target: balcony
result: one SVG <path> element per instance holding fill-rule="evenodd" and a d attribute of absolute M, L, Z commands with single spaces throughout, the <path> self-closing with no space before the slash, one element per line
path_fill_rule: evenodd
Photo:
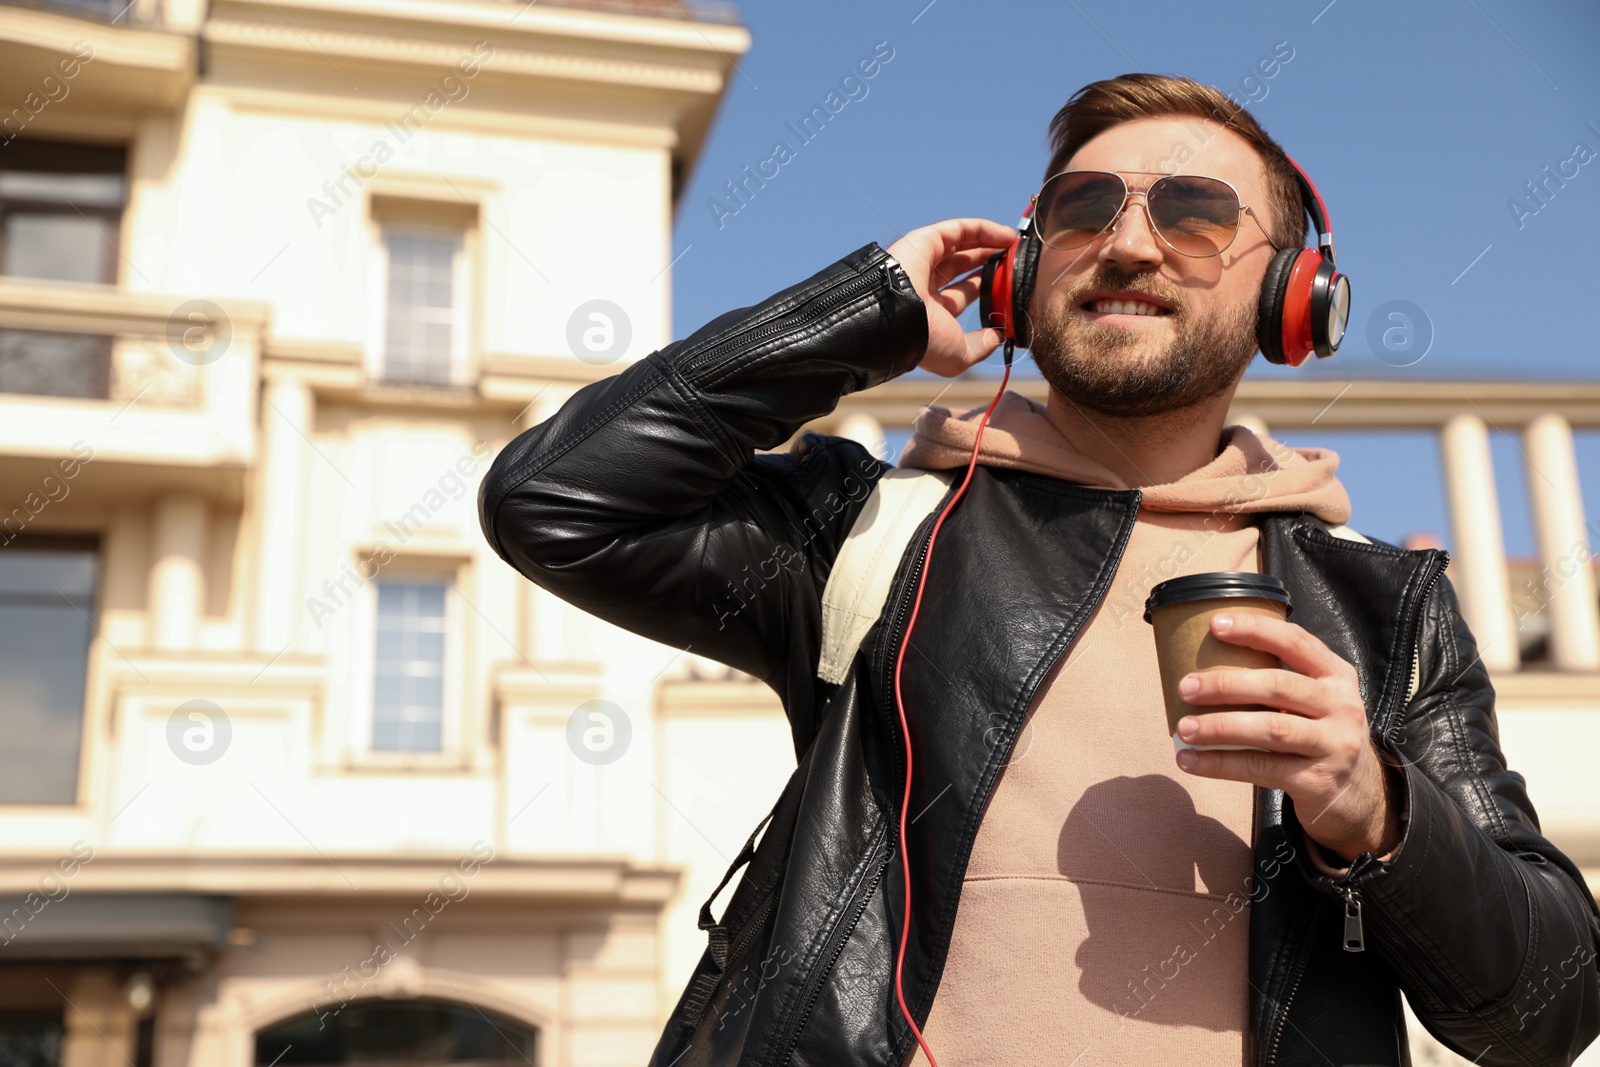
<path fill-rule="evenodd" d="M 103 487 L 113 495 L 144 490 L 143 477 L 127 478 L 132 471 L 236 497 L 256 453 L 257 375 L 265 308 L 231 303 L 226 311 L 209 302 L 88 285 L 0 278 L 0 457 L 48 460 L 91 454 L 95 464 L 120 473 Z"/>
<path fill-rule="evenodd" d="M 163 11 L 158 0 L 4 0 L 0 20 L 0 97 L 6 109 L 0 116 L 4 139 L 50 133 L 66 99 L 74 99 L 73 109 L 131 118 L 152 110 L 173 110 L 179 106 L 196 78 L 197 56 L 193 29 L 199 9 L 181 2 L 168 3 Z"/>

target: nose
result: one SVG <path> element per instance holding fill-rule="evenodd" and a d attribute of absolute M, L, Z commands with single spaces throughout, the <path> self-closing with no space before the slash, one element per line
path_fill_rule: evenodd
<path fill-rule="evenodd" d="M 1166 250 L 1151 228 L 1144 192 L 1129 192 L 1118 218 L 1113 220 L 1110 231 L 1103 240 L 1097 259 L 1103 264 L 1113 264 L 1130 273 L 1148 271 L 1160 267 Z"/>

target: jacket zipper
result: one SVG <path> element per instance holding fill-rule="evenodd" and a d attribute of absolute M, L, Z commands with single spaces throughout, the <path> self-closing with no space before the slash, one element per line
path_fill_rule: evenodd
<path fill-rule="evenodd" d="M 1338 887 L 1345 902 L 1343 946 L 1347 952 L 1364 952 L 1364 937 L 1361 901 L 1358 888 L 1353 884 L 1358 875 L 1377 861 L 1369 853 L 1358 857 L 1344 877 L 1332 883 Z M 1427 579 L 1418 598 L 1417 640 L 1410 645 L 1406 676 L 1406 685 L 1399 699 L 1400 707 L 1389 717 L 1391 722 L 1398 719 L 1409 697 L 1419 664 L 1421 640 L 1421 615 L 1426 609 L 1427 597 L 1449 563 L 1445 555 L 1445 564 L 1437 568 Z M 1386 735 L 1392 731 L 1392 725 L 1384 731 Z"/>
<path fill-rule="evenodd" d="M 1309 960 L 1308 948 L 1316 931 L 1318 916 L 1314 914 L 1307 934 L 1303 940 L 1298 962 L 1288 990 L 1282 1001 L 1277 1024 L 1272 1033 L 1263 1063 L 1269 1065 L 1273 1064 L 1281 1044 L 1288 1018 L 1294 998 L 1303 979 Z"/>
<path fill-rule="evenodd" d="M 1378 861 L 1369 852 L 1357 857 L 1346 875 L 1331 883 L 1338 888 L 1345 902 L 1343 932 L 1343 948 L 1349 952 L 1364 952 L 1364 933 L 1361 900 L 1358 887 L 1354 884 L 1360 873 Z M 1417 640 L 1410 645 L 1406 677 L 1406 685 L 1399 698 L 1400 707 L 1389 717 L 1392 722 L 1398 720 L 1410 695 L 1412 683 L 1419 668 L 1421 640 L 1421 617 L 1426 608 L 1427 598 L 1448 564 L 1447 554 L 1444 561 L 1427 579 L 1418 598 Z M 1385 736 L 1392 731 L 1392 726 L 1385 729 Z"/>
<path fill-rule="evenodd" d="M 1362 917 L 1362 905 L 1357 890 L 1346 886 L 1343 893 L 1345 904 L 1343 934 L 1343 946 L 1346 952 L 1364 952 L 1364 935 Z"/>
<path fill-rule="evenodd" d="M 1442 553 L 1443 562 L 1426 581 L 1418 600 L 1419 608 L 1416 640 L 1412 644 L 1408 666 L 1406 686 L 1400 698 L 1400 706 L 1394 717 L 1404 710 L 1404 706 L 1408 701 L 1419 665 L 1421 634 L 1421 614 L 1425 611 L 1427 600 L 1432 588 L 1443 574 L 1449 563 L 1449 554 L 1443 550 L 1438 550 Z"/>
<path fill-rule="evenodd" d="M 1359 888 L 1353 883 L 1360 873 L 1377 861 L 1369 852 L 1357 857 L 1344 877 L 1331 883 L 1338 889 L 1344 901 L 1341 943 L 1346 952 L 1364 952 L 1364 921 Z M 1419 660 L 1422 618 L 1431 589 L 1447 568 L 1449 555 L 1440 550 L 1443 561 L 1426 580 L 1416 603 L 1415 616 L 1416 639 L 1409 647 L 1405 689 L 1400 694 L 1398 700 L 1402 710 L 1408 698 Z M 1294 996 L 1301 982 L 1308 959 L 1303 951 L 1302 958 L 1291 987 L 1283 1000 L 1278 1022 L 1272 1033 L 1264 1063 L 1271 1065 L 1280 1046 Z M 1399 942 L 1394 942 L 1400 954 L 1413 964 L 1417 962 Z M 1386 925 L 1374 915 L 1378 928 L 1383 929 Z M 1429 973 L 1424 968 L 1420 973 L 1425 976 Z M 1398 718 L 1398 710 L 1390 719 Z M 1431 988 L 1433 983 L 1424 981 Z M 1390 732 L 1386 726 L 1385 736 Z"/>
<path fill-rule="evenodd" d="M 895 754 L 896 782 L 903 782 L 905 773 L 903 746 L 898 729 L 893 690 L 894 657 L 903 638 L 903 627 L 909 614 L 914 591 L 926 562 L 928 544 L 932 530 L 932 525 L 945 505 L 945 498 L 924 521 L 927 530 L 919 530 L 917 537 L 917 555 L 901 589 L 884 645 L 885 653 L 882 672 L 881 701 L 889 727 L 891 746 Z M 960 481 L 953 481 L 949 492 L 954 492 Z M 1035 693 L 1030 693 L 1027 700 L 1030 706 Z M 1120 550 L 1116 559 L 1113 565 L 1120 565 Z M 890 812 L 895 815 L 894 806 L 891 799 Z M 798 1030 L 793 1041 L 798 1043 Z"/>
<path fill-rule="evenodd" d="M 895 706 L 893 686 L 895 656 L 904 637 L 903 628 L 909 614 L 914 591 L 926 562 L 929 539 L 939 511 L 945 506 L 945 499 L 941 497 L 941 501 L 923 522 L 929 528 L 924 532 L 919 527 L 916 553 L 911 570 L 901 590 L 884 646 L 885 650 L 881 706 L 885 712 L 896 769 L 895 783 L 903 783 L 906 770 L 904 762 L 903 744 L 898 727 L 898 718 Z M 895 805 L 891 796 L 890 813 L 895 815 Z M 953 482 L 950 491 L 956 487 Z"/>
<path fill-rule="evenodd" d="M 828 975 L 832 970 L 876 890 L 888 865 L 888 857 L 878 858 L 883 849 L 883 835 L 881 831 L 870 855 L 872 872 L 862 887 L 858 889 L 859 896 L 854 902 L 842 927 L 836 927 L 825 961 L 813 968 L 807 982 L 809 990 L 782 1054 L 775 1062 L 780 1067 L 789 1063 Z"/>
<path fill-rule="evenodd" d="M 694 370 L 735 348 L 747 347 L 762 342 L 810 323 L 837 304 L 858 293 L 883 284 L 888 272 L 881 266 L 855 277 L 838 282 L 804 299 L 800 304 L 763 325 L 747 329 L 715 345 L 710 349 L 686 361 L 682 368 L 685 372 Z"/>
<path fill-rule="evenodd" d="M 892 617 L 887 641 L 882 647 L 892 652 L 885 657 L 882 707 L 886 709 L 892 749 L 895 755 L 896 781 L 902 781 L 905 771 L 902 746 L 893 708 L 893 650 L 897 650 L 904 622 L 909 613 L 910 599 L 926 561 L 929 533 L 940 509 L 936 507 L 923 524 L 929 526 L 927 531 L 919 530 L 916 555 Z M 878 863 L 866 886 L 866 891 L 853 909 L 841 936 L 835 934 L 836 940 L 825 964 L 814 970 L 809 980 L 813 987 L 795 1024 L 783 1055 L 777 1062 L 781 1066 L 787 1064 L 795 1049 L 828 974 L 837 960 L 889 865 L 886 859 Z M 892 796 L 889 809 L 891 816 L 896 815 Z"/>
<path fill-rule="evenodd" d="M 779 896 L 776 884 L 756 912 L 747 920 L 739 939 L 730 945 L 727 958 L 730 965 L 734 959 L 742 953 L 754 939 L 766 917 L 773 909 Z"/>

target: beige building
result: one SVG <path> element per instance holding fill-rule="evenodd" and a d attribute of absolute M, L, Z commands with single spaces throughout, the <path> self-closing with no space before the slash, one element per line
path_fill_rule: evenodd
<path fill-rule="evenodd" d="M 0 1053 L 4 1063 L 219 1067 L 379 1061 L 599 1065 L 642 1063 L 701 943 L 688 898 L 705 892 L 786 774 L 782 717 L 746 684 L 699 693 L 689 655 L 610 630 L 535 592 L 488 551 L 476 524 L 475 488 L 495 451 L 572 391 L 667 341 L 673 205 L 749 37 L 727 8 L 669 0 L 513 3 L 483 0 L 52 0 L 0 9 L 0 670 Z M 717 738 L 758 751 L 730 777 L 702 780 L 700 760 Z"/>
<path fill-rule="evenodd" d="M 474 491 L 494 452 L 572 393 L 668 340 L 673 206 L 748 37 L 727 8 L 667 0 L 43 0 L 0 10 L 0 804 L 0 1061 L 36 1066 L 225 1067 L 394 1062 L 600 1067 L 643 1063 L 703 944 L 697 907 L 794 767 L 787 726 L 767 689 L 695 656 L 621 633 L 535 590 L 491 554 L 477 529 Z M 1442 435 L 1458 551 L 1452 568 L 1501 689 L 1503 739 L 1558 839 L 1600 874 L 1600 813 L 1582 763 L 1600 735 L 1600 629 L 1569 428 L 1600 426 L 1600 392 L 1542 387 L 1341 387 L 1248 387 L 1238 414 L 1273 427 L 1409 425 Z M 1506 568 L 1485 438 L 1491 423 L 1525 435 L 1544 558 L 1525 575 Z M 828 427 L 871 441 L 907 424 L 934 389 L 902 381 L 849 401 Z M 976 403 L 984 386 L 959 382 L 942 403 Z"/>

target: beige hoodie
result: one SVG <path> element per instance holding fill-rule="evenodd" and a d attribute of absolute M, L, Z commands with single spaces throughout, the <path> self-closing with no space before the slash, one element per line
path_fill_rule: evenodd
<path fill-rule="evenodd" d="M 1260 571 L 1254 512 L 1306 510 L 1335 525 L 1350 518 L 1349 499 L 1335 475 L 1339 457 L 1325 449 L 1292 449 L 1236 426 L 1225 428 L 1215 460 L 1168 485 L 1143 487 L 1141 508 L 1109 593 L 1037 695 L 976 834 L 942 981 L 923 1032 L 941 1065 L 1166 1065 L 1237 1067 L 1244 1062 L 1249 1009 L 1247 955 L 1250 902 L 1273 888 L 1269 877 L 1252 876 L 1253 790 L 1249 784 L 1190 776 L 1177 768 L 1165 721 L 1152 632 L 1141 614 L 1150 587 L 1173 576 L 1217 570 Z M 1032 471 L 1083 485 L 1128 489 L 1112 472 L 1073 449 L 1059 429 L 1058 397 L 1043 406 L 1007 392 L 985 430 L 980 463 Z M 982 408 L 958 415 L 931 407 L 921 414 L 900 465 L 930 470 L 967 464 Z M 909 1062 L 928 1067 L 917 1049 Z"/>

